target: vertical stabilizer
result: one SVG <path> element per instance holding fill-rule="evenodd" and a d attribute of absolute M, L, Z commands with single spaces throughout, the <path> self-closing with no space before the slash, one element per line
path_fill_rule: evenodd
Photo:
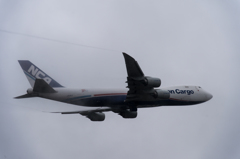
<path fill-rule="evenodd" d="M 42 79 L 46 81 L 46 83 L 47 83 L 52 87 L 64 87 L 61 85 L 49 76 L 39 68 L 35 65 L 29 61 L 27 60 L 18 60 L 18 61 L 24 72 L 31 86 L 34 87 L 35 81 L 37 79 Z"/>

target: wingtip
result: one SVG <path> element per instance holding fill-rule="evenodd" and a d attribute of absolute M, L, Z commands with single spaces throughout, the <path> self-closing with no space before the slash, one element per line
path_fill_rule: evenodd
<path fill-rule="evenodd" d="M 125 56 L 123 57 L 132 57 L 125 52 L 123 52 L 121 53 Z"/>
<path fill-rule="evenodd" d="M 122 52 L 125 59 L 131 59 L 135 61 L 136 61 L 133 57 L 124 52 Z"/>
<path fill-rule="evenodd" d="M 123 52 L 122 53 L 123 55 L 127 55 L 127 53 Z"/>
<path fill-rule="evenodd" d="M 18 60 L 18 62 L 28 62 L 30 60 Z"/>

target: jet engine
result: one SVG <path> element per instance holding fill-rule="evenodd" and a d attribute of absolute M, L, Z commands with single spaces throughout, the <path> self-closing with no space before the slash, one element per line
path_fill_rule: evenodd
<path fill-rule="evenodd" d="M 92 121 L 104 121 L 105 119 L 105 114 L 101 112 L 93 112 L 89 114 L 86 116 L 86 117 L 90 119 Z"/>
<path fill-rule="evenodd" d="M 143 83 L 145 86 L 152 87 L 159 87 L 161 84 L 161 80 L 158 78 L 149 77 L 145 77 L 144 81 L 143 79 Z"/>
<path fill-rule="evenodd" d="M 122 111 L 118 114 L 120 115 L 124 118 L 136 118 L 137 116 L 137 111 L 133 111 L 125 110 L 126 111 Z"/>
<path fill-rule="evenodd" d="M 164 90 L 157 89 L 159 90 L 155 90 L 154 94 L 153 92 L 153 96 L 154 98 L 165 99 L 169 99 L 170 95 L 170 93 L 168 91 Z"/>

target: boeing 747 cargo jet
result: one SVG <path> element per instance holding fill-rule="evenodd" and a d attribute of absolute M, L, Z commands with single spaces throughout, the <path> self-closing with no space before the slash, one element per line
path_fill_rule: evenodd
<path fill-rule="evenodd" d="M 128 77 L 126 82 L 128 90 L 126 89 L 113 89 L 109 90 L 95 89 L 72 89 L 64 87 L 28 60 L 18 60 L 32 88 L 27 89 L 27 94 L 16 97 L 17 99 L 22 98 L 39 97 L 84 107 L 84 110 L 64 112 L 55 112 L 53 113 L 70 114 L 80 114 L 87 117 L 92 121 L 103 121 L 106 115 L 102 112 L 111 111 L 118 114 L 124 118 L 136 118 L 138 108 L 146 108 L 160 106 L 179 106 L 199 104 L 207 101 L 211 99 L 212 95 L 198 86 L 177 86 L 157 89 L 161 84 L 161 79 L 145 76 L 137 62 L 134 58 L 125 53 L 123 53 L 125 60 Z"/>

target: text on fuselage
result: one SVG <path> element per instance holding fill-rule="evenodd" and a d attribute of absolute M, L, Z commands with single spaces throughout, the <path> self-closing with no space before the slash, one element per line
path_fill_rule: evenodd
<path fill-rule="evenodd" d="M 176 89 L 174 90 L 168 90 L 170 94 L 185 94 L 189 95 L 194 94 L 194 91 L 192 90 L 184 90 Z"/>

